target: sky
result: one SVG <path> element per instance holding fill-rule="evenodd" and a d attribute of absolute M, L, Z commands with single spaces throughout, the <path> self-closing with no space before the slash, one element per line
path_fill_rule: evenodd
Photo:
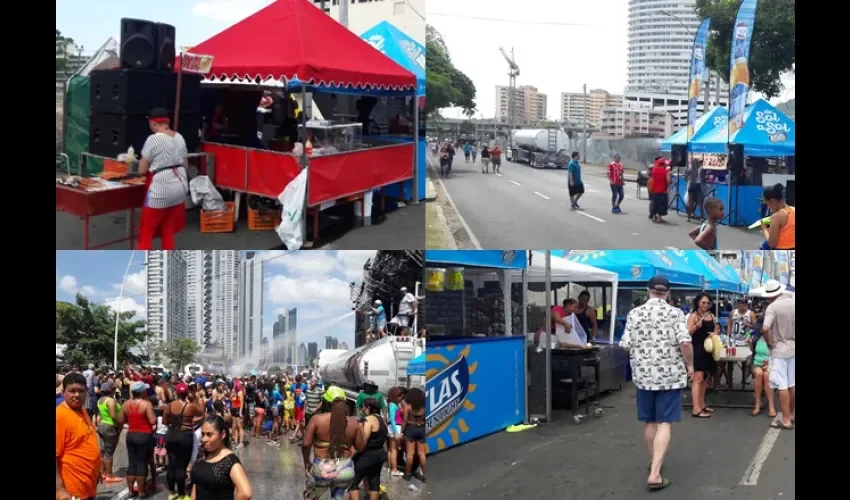
<path fill-rule="evenodd" d="M 508 54 L 514 48 L 514 59 L 520 69 L 516 86 L 529 85 L 548 95 L 547 118 L 560 119 L 560 92 L 582 92 L 585 83 L 588 90 L 600 88 L 615 94 L 623 93 L 627 79 L 627 30 L 628 0 L 427 0 L 427 20 L 444 38 L 454 65 L 470 77 L 476 87 L 478 113 L 475 118 L 492 118 L 495 113 L 495 85 L 508 85 L 508 66 L 498 48 L 503 47 Z M 770 102 L 780 102 L 794 97 L 793 80 L 782 79 L 788 90 Z M 463 118 L 460 108 L 443 111 L 445 117 Z"/>
<path fill-rule="evenodd" d="M 174 0 L 170 1 L 136 0 L 56 0 L 56 28 L 85 48 L 85 53 L 91 53 L 101 46 L 110 36 L 120 40 L 120 18 L 148 19 L 176 26 L 177 47 L 195 45 L 222 31 L 233 23 L 246 17 L 272 2 L 272 0 Z"/>
<path fill-rule="evenodd" d="M 354 348 L 354 320 L 348 284 L 353 281 L 360 283 L 363 277 L 362 269 L 367 259 L 374 257 L 376 251 L 318 251 L 305 252 L 259 252 L 258 257 L 264 259 L 264 311 L 263 324 L 264 336 L 271 338 L 273 324 L 278 314 L 294 307 L 298 307 L 298 343 L 316 342 L 323 348 L 324 335 L 332 335 Z M 122 279 L 131 257 L 132 251 L 56 251 L 56 300 L 73 302 L 76 292 L 82 293 L 93 302 L 118 307 Z M 122 311 L 135 311 L 140 319 L 144 319 L 146 286 L 143 251 L 134 253 L 120 306 Z"/>

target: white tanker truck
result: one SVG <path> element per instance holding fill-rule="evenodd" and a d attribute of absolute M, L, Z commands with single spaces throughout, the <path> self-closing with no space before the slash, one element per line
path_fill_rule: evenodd
<path fill-rule="evenodd" d="M 570 140 L 566 133 L 559 129 L 523 129 L 514 131 L 512 137 L 512 147 L 508 152 L 508 160 L 513 162 L 529 164 L 531 167 L 538 168 L 552 167 L 557 168 L 565 168 L 569 161 L 569 154 Z"/>
<path fill-rule="evenodd" d="M 425 340 L 411 337 L 388 336 L 363 346 L 353 351 L 325 349 L 319 353 L 317 364 L 318 373 L 326 387 L 332 384 L 342 388 L 349 399 L 353 401 L 366 382 L 370 381 L 377 385 L 379 391 L 385 394 L 394 386 L 413 387 L 425 387 L 425 376 L 408 376 L 407 367 L 409 362 L 425 351 Z"/>

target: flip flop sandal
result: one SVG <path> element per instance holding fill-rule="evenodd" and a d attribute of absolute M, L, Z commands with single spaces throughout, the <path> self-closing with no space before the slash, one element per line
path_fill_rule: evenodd
<path fill-rule="evenodd" d="M 691 416 L 694 418 L 709 418 L 713 415 L 709 412 L 707 412 L 703 409 L 704 410 L 700 410 L 700 412 L 696 413 L 691 412 Z"/>
<path fill-rule="evenodd" d="M 756 409 L 751 412 L 751 415 L 754 417 L 759 416 L 761 411 L 760 409 Z"/>
<path fill-rule="evenodd" d="M 777 412 L 775 411 L 771 412 L 769 412 L 768 415 L 771 418 L 776 418 L 777 414 Z"/>
<path fill-rule="evenodd" d="M 713 413 L 715 411 L 714 409 L 709 407 L 705 407 L 704 409 L 703 407 L 703 412 L 709 413 Z"/>
<path fill-rule="evenodd" d="M 647 489 L 652 492 L 661 490 L 671 485 L 671 481 L 666 478 L 662 478 L 662 482 L 660 483 L 647 484 Z"/>
<path fill-rule="evenodd" d="M 793 430 L 794 426 L 793 425 L 789 426 L 785 426 L 781 421 L 777 421 L 770 424 L 770 427 L 783 430 Z"/>

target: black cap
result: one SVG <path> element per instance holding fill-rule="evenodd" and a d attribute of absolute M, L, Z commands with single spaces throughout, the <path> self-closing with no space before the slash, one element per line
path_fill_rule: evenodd
<path fill-rule="evenodd" d="M 162 118 L 167 118 L 169 117 L 168 113 L 166 109 L 161 107 L 157 107 L 152 109 L 148 114 L 147 119 Z"/>
<path fill-rule="evenodd" d="M 660 276 L 654 276 L 649 280 L 648 285 L 648 289 L 659 292 L 666 292 L 670 290 L 670 284 L 666 277 Z"/>

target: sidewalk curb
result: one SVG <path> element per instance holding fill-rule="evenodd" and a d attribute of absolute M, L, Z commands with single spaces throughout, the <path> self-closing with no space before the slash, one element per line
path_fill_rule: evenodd
<path fill-rule="evenodd" d="M 427 156 L 428 170 L 428 180 L 433 183 L 435 190 L 435 194 L 439 195 L 436 189 L 438 183 L 444 195 L 445 199 L 454 211 L 457 216 L 462 228 L 466 233 L 469 240 L 476 249 L 481 249 L 482 247 L 463 218 L 453 201 L 441 179 L 439 179 L 439 172 L 434 166 L 431 158 Z M 451 249 L 455 249 L 459 248 L 455 237 L 452 231 L 448 226 L 445 216 L 442 212 L 442 207 L 437 206 L 438 212 L 445 223 L 444 226 L 447 234 Z"/>

